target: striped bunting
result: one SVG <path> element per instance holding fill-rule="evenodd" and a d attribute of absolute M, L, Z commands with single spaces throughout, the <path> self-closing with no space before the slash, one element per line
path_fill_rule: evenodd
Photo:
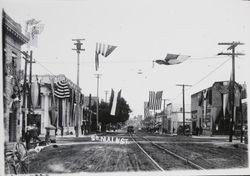
<path fill-rule="evenodd" d="M 159 91 L 155 92 L 153 91 L 149 91 L 149 109 L 153 110 L 157 110 L 161 109 L 162 96 L 163 92 L 164 91 Z"/>
<path fill-rule="evenodd" d="M 70 98 L 70 92 L 68 84 L 66 80 L 62 80 L 64 81 L 60 81 L 54 84 L 56 84 L 55 90 L 54 93 L 55 91 L 55 96 L 58 98 L 62 99 L 66 98 Z"/>

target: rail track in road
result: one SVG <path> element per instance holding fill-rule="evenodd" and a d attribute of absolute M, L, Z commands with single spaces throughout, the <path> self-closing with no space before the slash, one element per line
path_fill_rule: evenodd
<path fill-rule="evenodd" d="M 189 169 L 204 170 L 206 169 L 193 162 L 167 149 L 144 137 L 136 135 L 137 134 L 130 134 L 130 136 L 135 144 L 139 147 L 142 151 L 150 160 L 157 170 L 163 171 L 165 170 L 184 169 Z M 139 138 L 143 139 L 143 143 L 138 140 L 136 139 L 141 139 Z M 145 143 L 146 140 L 149 143 Z"/>

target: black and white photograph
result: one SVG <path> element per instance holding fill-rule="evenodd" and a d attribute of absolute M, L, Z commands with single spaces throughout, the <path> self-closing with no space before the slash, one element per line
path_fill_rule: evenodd
<path fill-rule="evenodd" d="M 36 0 L 0 0 L 1 8 L 1 29 L 0 118 L 0 142 L 1 175 L 119 175 L 246 175 L 250 173 L 249 164 L 248 135 L 248 106 L 250 43 L 250 0 L 244 0 Z"/>

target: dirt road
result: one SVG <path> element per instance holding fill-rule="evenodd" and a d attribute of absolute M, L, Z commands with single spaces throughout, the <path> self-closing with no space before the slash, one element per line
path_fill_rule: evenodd
<path fill-rule="evenodd" d="M 147 156 L 138 148 L 129 137 L 129 135 L 120 133 L 115 133 L 111 134 L 106 134 L 102 136 L 111 136 L 129 139 L 129 144 L 122 144 L 100 141 L 91 141 L 91 138 L 76 139 L 72 138 L 64 138 L 58 141 L 58 143 L 45 148 L 40 152 L 31 160 L 30 169 L 30 173 L 61 173 L 84 172 L 135 171 L 153 171 L 157 169 Z M 248 166 L 247 148 L 246 145 L 234 144 L 229 143 L 223 140 L 203 139 L 196 139 L 189 137 L 178 137 L 158 136 L 147 134 L 141 134 L 165 148 L 177 153 L 181 156 L 200 164 L 206 169 L 225 168 L 243 168 Z M 168 158 L 161 152 L 157 150 L 146 141 L 140 139 L 149 154 L 161 165 L 166 169 L 175 170 L 194 169 L 190 167 L 183 165 L 183 161 L 178 163 L 176 159 L 169 156 Z"/>

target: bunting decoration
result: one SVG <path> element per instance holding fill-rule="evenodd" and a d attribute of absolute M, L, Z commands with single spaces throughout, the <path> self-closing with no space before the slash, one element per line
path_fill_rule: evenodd
<path fill-rule="evenodd" d="M 111 104 L 111 110 L 110 114 L 113 116 L 115 116 L 117 112 L 118 106 L 119 101 L 121 97 L 121 89 L 118 93 L 116 92 L 112 89 L 111 94 L 111 101 L 112 99 Z"/>
<path fill-rule="evenodd" d="M 36 79 L 31 85 L 31 100 L 33 107 L 34 108 L 38 107 L 40 104 L 40 84 L 38 82 L 38 77 L 36 77 Z"/>
<path fill-rule="evenodd" d="M 64 81 L 60 81 L 56 83 L 55 91 L 53 92 L 55 92 L 55 96 L 60 99 L 70 98 L 70 90 L 68 84 L 66 80 L 62 80 Z"/>
<path fill-rule="evenodd" d="M 164 60 L 156 60 L 155 62 L 160 65 L 172 65 L 179 64 L 187 60 L 190 56 L 184 55 L 171 54 L 167 54 L 167 55 Z"/>
<path fill-rule="evenodd" d="M 96 43 L 95 59 L 95 64 L 96 72 L 99 68 L 99 56 L 100 54 L 105 57 L 109 56 L 117 47 L 118 46 L 114 46 L 106 44 Z"/>
<path fill-rule="evenodd" d="M 204 112 L 203 119 L 203 126 L 205 129 L 206 125 L 205 121 L 206 117 L 207 103 L 207 99 L 208 89 L 204 89 L 206 90 L 203 90 L 203 100 L 204 98 L 203 103 Z"/>
<path fill-rule="evenodd" d="M 55 101 L 55 95 L 54 82 L 54 78 L 51 78 L 51 82 L 52 96 L 52 105 L 51 110 L 49 110 L 50 119 L 51 123 L 54 127 L 57 127 L 58 111 Z"/>
<path fill-rule="evenodd" d="M 44 29 L 44 24 L 41 24 L 40 21 L 34 20 L 36 19 L 31 19 L 26 21 L 25 33 L 28 38 L 29 38 L 28 47 L 33 46 L 33 47 L 37 47 L 38 45 L 38 35 L 42 33 Z"/>
<path fill-rule="evenodd" d="M 226 113 L 226 109 L 228 105 L 229 93 L 228 89 L 229 87 L 229 82 L 223 82 L 223 83 L 224 88 L 227 88 L 227 90 L 223 95 L 223 115 L 225 118 Z"/>
<path fill-rule="evenodd" d="M 149 91 L 149 109 L 157 110 L 161 109 L 162 96 L 163 92 L 164 91 L 159 91 L 155 92 L 153 91 Z"/>

